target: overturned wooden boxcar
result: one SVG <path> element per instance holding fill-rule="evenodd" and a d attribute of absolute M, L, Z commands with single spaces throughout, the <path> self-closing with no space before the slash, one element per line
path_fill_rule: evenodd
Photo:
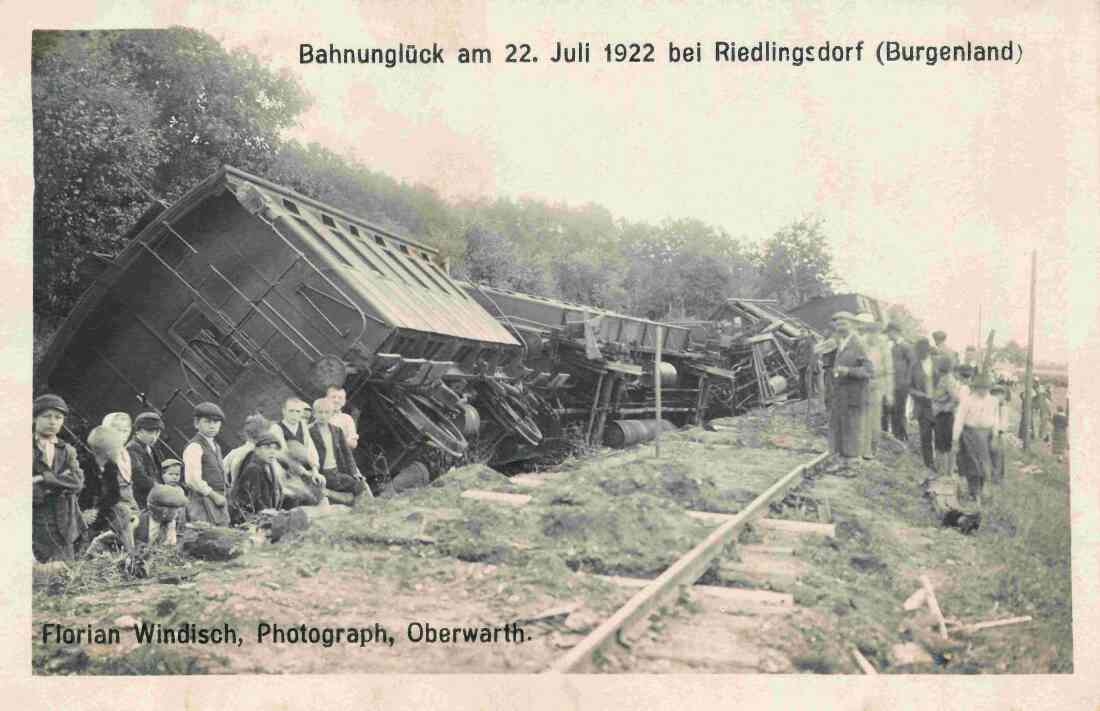
<path fill-rule="evenodd" d="M 347 213 L 231 167 L 224 167 L 174 204 L 139 224 L 124 250 L 92 284 L 55 337 L 39 369 L 37 390 L 61 393 L 75 410 L 70 421 L 79 436 L 109 411 L 160 410 L 166 421 L 165 444 L 177 453 L 192 433 L 192 409 L 199 401 L 214 400 L 224 408 L 223 445 L 236 444 L 244 417 L 255 410 L 278 420 L 284 399 L 291 395 L 310 399 L 322 395 L 329 384 L 347 388 L 350 411 L 360 411 L 361 444 L 356 454 L 377 489 L 385 478 L 410 467 L 442 468 L 467 454 L 468 438 L 487 428 L 500 432 L 520 431 L 523 442 L 539 442 L 539 428 L 511 408 L 501 384 L 521 373 L 525 346 L 448 275 L 435 249 L 385 231 Z"/>
<path fill-rule="evenodd" d="M 699 424 L 709 410 L 711 393 L 717 385 L 730 380 L 732 373 L 711 363 L 706 354 L 693 348 L 688 329 L 601 309 L 479 284 L 466 284 L 467 293 L 508 326 L 525 345 L 523 382 L 516 384 L 529 406 L 525 413 L 537 422 L 542 432 L 550 437 L 565 437 L 597 445 L 605 443 L 620 447 L 653 436 L 656 425 L 655 378 L 658 326 L 661 334 L 661 362 L 658 370 L 662 389 L 662 418 L 676 425 Z M 498 451 L 499 458 L 520 459 L 532 453 L 533 445 L 509 434 Z"/>

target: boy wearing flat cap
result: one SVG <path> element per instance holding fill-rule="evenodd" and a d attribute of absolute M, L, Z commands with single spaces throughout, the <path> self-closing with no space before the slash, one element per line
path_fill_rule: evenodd
<path fill-rule="evenodd" d="M 161 482 L 161 462 L 155 446 L 163 429 L 163 421 L 160 415 L 154 412 L 143 412 L 134 419 L 134 436 L 126 446 L 129 452 L 132 469 L 132 484 L 134 497 L 139 507 L 144 510 L 149 492 L 155 485 Z"/>
<path fill-rule="evenodd" d="M 223 465 L 222 451 L 216 440 L 224 419 L 224 414 L 219 406 L 210 402 L 203 402 L 195 407 L 194 414 L 195 435 L 183 451 L 183 466 L 184 482 L 189 498 L 187 513 L 189 521 L 201 521 L 225 527 L 230 521 L 226 495 L 228 482 Z"/>
<path fill-rule="evenodd" d="M 239 475 L 234 479 L 230 494 L 230 502 L 232 507 L 242 519 L 266 509 L 279 509 L 283 499 L 277 467 L 276 457 L 280 447 L 278 439 L 269 432 L 262 432 L 257 435 L 253 443 L 253 450 L 245 460 Z"/>
<path fill-rule="evenodd" d="M 77 501 L 77 496 L 84 484 L 84 475 L 78 463 L 75 449 L 58 437 L 69 410 L 64 400 L 57 395 L 45 394 L 34 399 L 33 406 L 32 481 L 33 491 L 32 522 L 32 545 L 34 557 L 41 562 L 53 560 L 71 560 L 74 556 L 74 544 L 86 529 Z"/>

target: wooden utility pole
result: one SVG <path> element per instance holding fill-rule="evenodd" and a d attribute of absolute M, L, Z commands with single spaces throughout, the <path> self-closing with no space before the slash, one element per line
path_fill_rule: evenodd
<path fill-rule="evenodd" d="M 1031 263 L 1030 303 L 1029 314 L 1029 331 L 1026 363 L 1024 381 L 1024 395 L 1022 421 L 1023 448 L 1029 451 L 1033 423 L 1032 418 L 1032 394 L 1033 388 L 1032 381 L 1035 317 L 1036 283 L 1036 276 L 1037 252 L 1033 249 Z"/>
<path fill-rule="evenodd" d="M 656 345 L 654 371 L 654 375 L 656 416 L 655 457 L 660 458 L 660 442 L 662 427 L 662 400 L 661 373 L 663 330 L 662 326 L 656 325 Z"/>

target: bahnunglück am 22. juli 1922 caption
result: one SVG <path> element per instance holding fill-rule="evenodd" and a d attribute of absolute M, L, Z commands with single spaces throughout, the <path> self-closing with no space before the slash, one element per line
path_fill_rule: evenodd
<path fill-rule="evenodd" d="M 901 64 L 919 64 L 933 66 L 962 63 L 1002 63 L 1019 64 L 1023 57 L 1023 45 L 1010 39 L 990 41 L 968 41 L 955 44 L 883 40 L 873 44 L 862 40 L 849 43 L 830 41 L 794 44 L 765 39 L 746 43 L 731 41 L 689 41 L 629 42 L 555 41 L 551 46 L 539 47 L 527 42 L 508 43 L 500 47 L 443 47 L 434 42 L 429 46 L 403 43 L 386 47 L 350 47 L 327 43 L 299 43 L 299 64 L 335 65 L 362 64 L 393 68 L 403 65 L 415 66 L 448 64 L 473 65 L 500 63 L 530 65 L 546 62 L 554 64 L 749 64 L 772 63 L 800 66 L 820 64 L 859 63 L 872 60 L 870 48 L 874 47 L 873 59 L 880 65 Z"/>

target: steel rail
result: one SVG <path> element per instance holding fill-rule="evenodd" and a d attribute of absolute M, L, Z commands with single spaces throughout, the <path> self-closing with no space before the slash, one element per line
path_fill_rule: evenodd
<path fill-rule="evenodd" d="M 692 585 L 703 575 L 712 561 L 720 556 L 726 545 L 736 540 L 739 532 L 747 524 L 766 513 L 770 504 L 783 496 L 790 487 L 799 482 L 804 474 L 821 467 L 831 456 L 826 452 L 803 464 L 799 465 L 776 481 L 773 485 L 677 561 L 661 575 L 643 588 L 612 616 L 605 621 L 576 646 L 554 663 L 547 671 L 551 673 L 564 673 L 581 671 L 591 663 L 595 654 L 607 648 L 609 644 L 620 639 L 622 632 L 633 625 L 646 619 L 662 600 L 675 593 L 683 586 Z"/>

